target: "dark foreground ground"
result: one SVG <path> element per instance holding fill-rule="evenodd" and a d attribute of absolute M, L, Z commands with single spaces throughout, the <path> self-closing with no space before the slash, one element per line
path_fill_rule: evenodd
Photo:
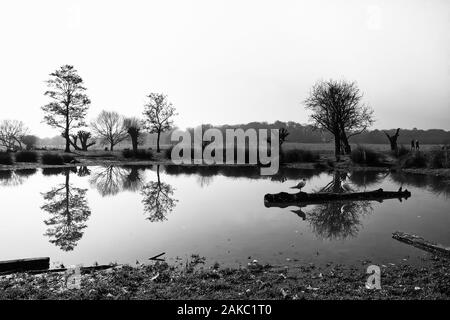
<path fill-rule="evenodd" d="M 366 273 L 368 262 L 353 266 L 330 264 L 321 267 L 310 264 L 291 267 L 275 267 L 252 264 L 247 267 L 235 269 L 222 268 L 218 265 L 211 267 L 202 267 L 203 260 L 199 258 L 194 259 L 181 268 L 170 266 L 163 262 L 150 265 L 140 265 L 136 267 L 120 266 L 104 271 L 99 271 L 81 275 L 81 289 L 68 289 L 65 283 L 65 275 L 61 273 L 35 275 L 17 274 L 0 277 L 0 299 L 181 299 L 312 299 L 316 300 L 327 299 L 450 299 L 450 269 L 447 260 L 431 256 L 426 262 L 424 267 L 415 267 L 408 265 L 397 265 L 381 266 L 381 290 L 369 290 L 365 287 L 368 275 Z"/>

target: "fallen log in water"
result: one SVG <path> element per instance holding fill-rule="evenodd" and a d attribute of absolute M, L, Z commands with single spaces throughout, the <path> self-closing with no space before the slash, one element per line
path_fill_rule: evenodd
<path fill-rule="evenodd" d="M 445 256 L 450 257 L 450 248 L 436 243 L 430 242 L 426 240 L 421 237 L 415 235 L 397 231 L 393 233 L 392 237 L 397 240 L 413 246 L 426 251 L 436 254 L 440 254 Z"/>
<path fill-rule="evenodd" d="M 50 264 L 50 257 L 40 257 L 42 258 L 19 259 L 16 260 L 0 261 L 0 273 L 9 272 L 18 272 L 34 270 L 39 270 L 48 269 Z"/>
<path fill-rule="evenodd" d="M 370 200 L 381 201 L 385 199 L 407 199 L 412 195 L 408 190 L 400 191 L 385 191 L 382 189 L 378 189 L 378 190 L 366 192 L 344 193 L 326 193 L 322 192 L 316 193 L 310 193 L 300 192 L 293 194 L 283 192 L 276 194 L 266 194 L 264 197 L 264 202 L 266 207 L 282 207 L 295 206 L 301 204 L 301 205 L 318 204 L 330 201 L 340 201 L 344 200 L 353 201 L 359 201 Z"/>

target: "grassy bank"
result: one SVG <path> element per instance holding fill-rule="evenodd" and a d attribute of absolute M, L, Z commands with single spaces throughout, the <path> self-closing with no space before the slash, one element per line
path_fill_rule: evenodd
<path fill-rule="evenodd" d="M 369 290 L 365 288 L 367 277 L 366 270 L 369 263 L 353 266 L 330 264 L 321 267 L 311 264 L 288 267 L 275 267 L 252 264 L 244 268 L 222 268 L 217 264 L 208 268 L 200 266 L 201 260 L 192 261 L 183 268 L 171 266 L 165 263 L 157 263 L 152 265 L 122 266 L 107 270 L 82 275 L 81 289 L 66 289 L 63 273 L 38 275 L 18 274 L 0 277 L 0 299 L 181 299 L 353 299 L 450 299 L 450 269 L 447 261 L 433 256 L 424 267 L 415 267 L 408 265 L 397 265 L 381 266 L 381 290 Z"/>

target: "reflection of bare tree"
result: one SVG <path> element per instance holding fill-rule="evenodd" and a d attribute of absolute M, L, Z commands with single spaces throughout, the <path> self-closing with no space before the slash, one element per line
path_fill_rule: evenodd
<path fill-rule="evenodd" d="M 139 191 L 143 184 L 143 180 L 139 168 L 131 166 L 126 168 L 113 166 L 108 166 L 94 172 L 89 180 L 91 185 L 95 187 L 98 191 L 102 197 L 111 196 L 115 195 L 124 190 L 133 191 Z"/>
<path fill-rule="evenodd" d="M 335 171 L 333 177 L 332 181 L 322 188 L 319 192 L 334 193 L 342 193 L 347 191 L 342 187 L 342 182 L 346 180 L 347 176 L 347 172 L 343 172 Z"/>
<path fill-rule="evenodd" d="M 157 169 L 157 181 L 155 182 L 151 181 L 143 187 L 141 192 L 143 196 L 144 211 L 149 215 L 147 219 L 153 222 L 157 222 L 167 220 L 167 215 L 173 210 L 176 205 L 177 200 L 173 198 L 174 189 L 170 184 L 164 183 L 160 181 L 160 176 L 159 171 L 160 167 L 158 164 Z"/>
<path fill-rule="evenodd" d="M 65 170 L 65 183 L 62 184 L 43 194 L 45 202 L 41 209 L 48 212 L 51 217 L 43 222 L 49 227 L 45 235 L 51 238 L 49 241 L 65 251 L 70 251 L 74 249 L 77 243 L 83 237 L 83 231 L 86 227 L 85 223 L 90 216 L 91 212 L 86 199 L 86 195 L 87 189 L 76 188 L 71 185 L 69 181 L 70 175 L 70 170 Z"/>
<path fill-rule="evenodd" d="M 391 173 L 390 178 L 395 182 L 402 186 L 410 186 L 418 188 L 427 190 L 438 196 L 440 195 L 450 199 L 450 181 L 438 176 L 417 174 Z"/>
<path fill-rule="evenodd" d="M 138 167 L 132 166 L 128 168 L 127 169 L 127 173 L 122 183 L 122 188 L 125 190 L 136 192 L 140 190 L 144 184 L 144 180 L 141 174 L 141 170 Z"/>
<path fill-rule="evenodd" d="M 201 188 L 209 186 L 212 182 L 213 182 L 214 178 L 213 176 L 204 176 L 200 175 L 198 176 L 197 177 L 197 183 L 199 184 Z"/>
<path fill-rule="evenodd" d="M 350 177 L 350 181 L 355 185 L 359 187 L 363 187 L 365 188 L 372 185 L 379 183 L 385 179 L 389 174 L 389 172 L 382 172 L 384 173 L 373 171 L 353 171 Z"/>
<path fill-rule="evenodd" d="M 78 169 L 78 176 L 81 177 L 89 176 L 91 173 L 90 169 L 86 166 L 83 166 Z"/>
<path fill-rule="evenodd" d="M 35 174 L 38 171 L 35 169 L 20 169 L 22 170 L 9 171 L 11 170 L 5 171 L 0 171 L 0 185 L 5 186 L 18 186 L 24 183 L 27 178 Z"/>
<path fill-rule="evenodd" d="M 4 186 L 8 186 L 8 187 L 12 186 L 16 186 L 21 185 L 24 181 L 24 180 L 21 176 L 17 175 L 14 171 L 0 171 L 0 185 Z"/>
<path fill-rule="evenodd" d="M 332 240 L 343 239 L 356 236 L 361 225 L 360 217 L 371 213 L 373 209 L 369 201 L 359 201 L 355 202 L 343 201 L 332 201 L 316 206 L 312 211 L 308 213 L 307 218 L 314 232 L 320 237 Z"/>
<path fill-rule="evenodd" d="M 118 194 L 121 190 L 123 180 L 127 173 L 125 169 L 118 167 L 112 166 L 108 166 L 100 169 L 93 173 L 89 181 L 91 186 L 95 187 L 102 197 L 111 196 Z"/>

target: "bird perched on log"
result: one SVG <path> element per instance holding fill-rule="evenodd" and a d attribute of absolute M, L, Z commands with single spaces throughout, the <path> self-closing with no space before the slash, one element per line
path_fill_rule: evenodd
<path fill-rule="evenodd" d="M 297 189 L 301 190 L 306 184 L 306 179 L 302 179 L 296 186 L 290 188 L 293 189 Z"/>
<path fill-rule="evenodd" d="M 401 186 L 398 191 L 398 192 L 402 192 L 403 191 Z"/>

